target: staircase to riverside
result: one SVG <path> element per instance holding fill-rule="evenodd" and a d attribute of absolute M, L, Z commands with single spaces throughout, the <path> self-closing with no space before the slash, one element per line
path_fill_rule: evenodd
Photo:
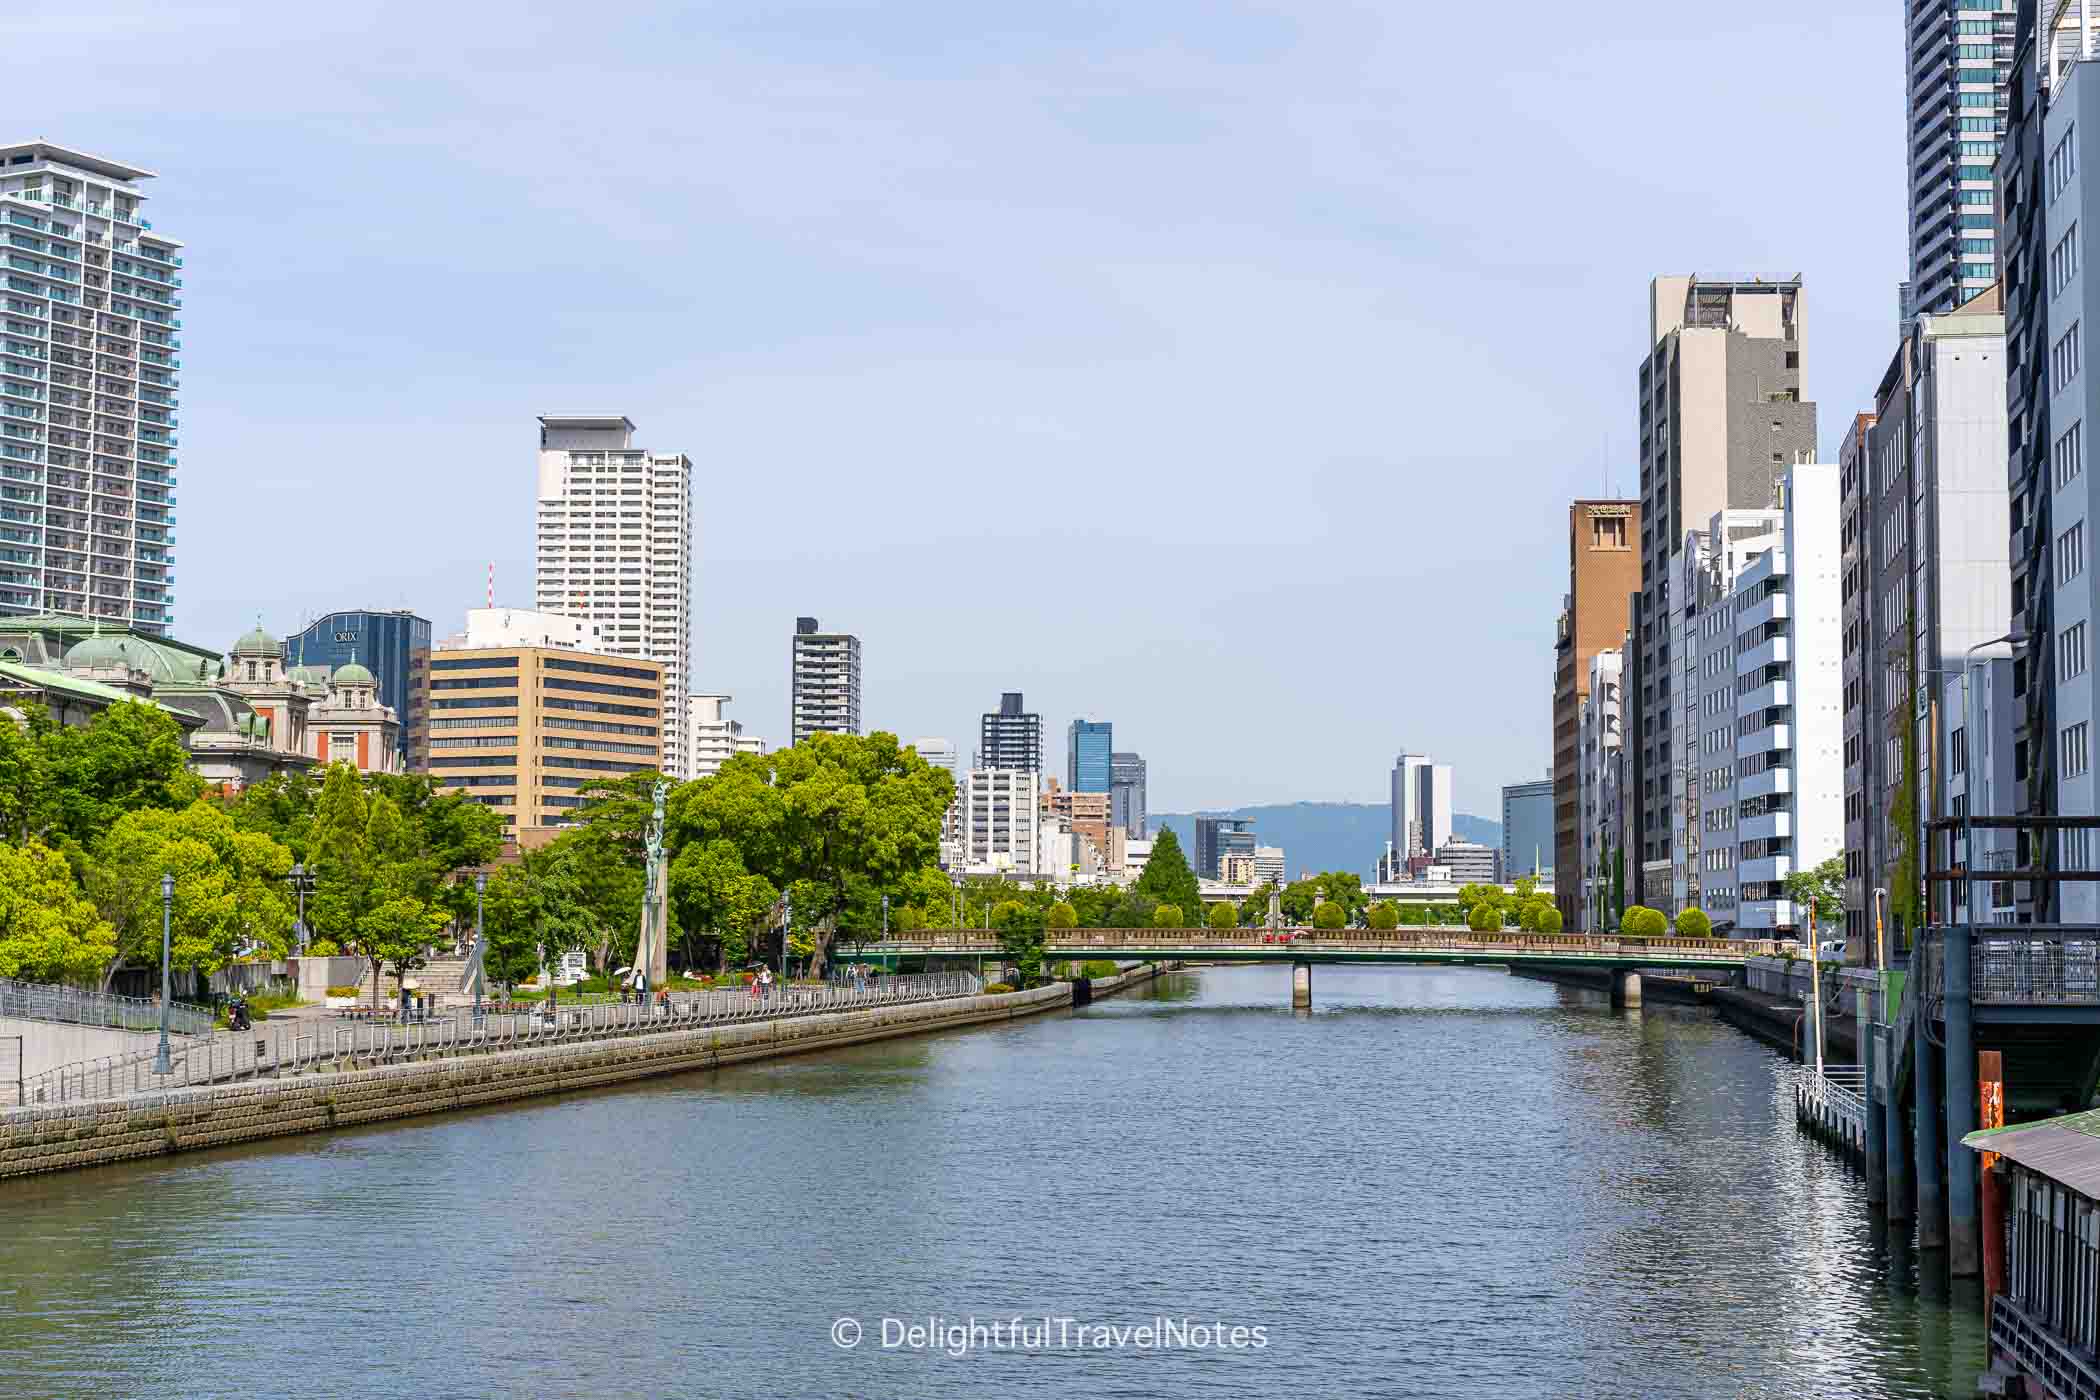
<path fill-rule="evenodd" d="M 434 959 L 409 974 L 410 979 L 416 981 L 419 994 L 429 997 L 434 1005 L 449 1005 L 464 999 L 462 989 L 466 960 L 462 959 Z M 361 974 L 358 985 L 361 1004 L 371 1004 L 373 992 L 373 970 L 368 961 Z M 382 1003 L 398 997 L 398 988 L 390 971 L 380 979 L 380 999 Z"/>

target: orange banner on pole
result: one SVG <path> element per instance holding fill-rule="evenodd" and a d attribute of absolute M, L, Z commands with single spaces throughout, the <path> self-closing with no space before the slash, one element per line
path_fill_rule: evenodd
<path fill-rule="evenodd" d="M 2005 1127 L 2005 1095 L 2002 1051 L 1987 1050 L 1978 1052 L 1978 1085 L 1979 1129 Z M 1982 1170 L 1987 1173 L 1998 1159 L 1998 1154 L 1987 1150 L 1982 1153 Z"/>

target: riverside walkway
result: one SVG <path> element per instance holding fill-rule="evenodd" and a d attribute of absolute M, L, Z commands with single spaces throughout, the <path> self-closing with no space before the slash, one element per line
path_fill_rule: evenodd
<path fill-rule="evenodd" d="M 674 994 L 667 1005 L 624 1002 L 569 1003 L 479 1015 L 468 1008 L 407 1022 L 329 1020 L 321 1017 L 284 1017 L 262 1022 L 249 1031 L 220 1033 L 176 1048 L 170 1075 L 153 1074 L 153 1053 L 112 1056 L 62 1067 L 27 1080 L 20 1102 L 28 1106 L 121 1098 L 185 1087 L 498 1052 L 541 1045 L 612 1038 L 974 996 L 982 990 L 981 980 L 970 972 L 874 977 L 864 985 L 778 986 L 764 998 L 736 989 Z"/>

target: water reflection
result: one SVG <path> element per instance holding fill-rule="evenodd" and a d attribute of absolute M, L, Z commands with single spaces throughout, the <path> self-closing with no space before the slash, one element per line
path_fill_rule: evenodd
<path fill-rule="evenodd" d="M 318 1393 L 483 1395 L 1547 1395 L 1936 1395 L 1959 1392 L 1981 1367 L 1981 1324 L 1965 1294 L 1871 1217 L 1856 1173 L 1796 1132 L 1780 1059 L 1694 1010 L 1612 1013 L 1600 998 L 1476 969 L 1315 969 L 1313 1012 L 1292 1016 L 1287 968 L 1182 973 L 1080 1011 L 382 1128 L 0 1186 L 0 1396 L 265 1393 L 297 1386 Z M 1165 1311 L 1269 1326 L 1263 1351 L 949 1356 L 831 1345 L 833 1317 L 1008 1315 L 1016 1310 L 1131 1323 Z"/>

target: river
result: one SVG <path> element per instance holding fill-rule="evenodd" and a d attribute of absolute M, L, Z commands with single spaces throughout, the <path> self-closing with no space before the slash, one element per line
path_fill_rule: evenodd
<path fill-rule="evenodd" d="M 980 1396 L 1965 1396 L 1984 1359 L 1975 1307 L 1877 1236 L 1857 1176 L 1794 1130 L 1780 1057 L 1699 1011 L 1611 1012 L 1600 997 L 1478 969 L 1315 969 L 1313 1014 L 1292 1014 L 1286 968 L 1191 971 L 1079 1011 L 500 1108 L 0 1185 L 0 1396 Z M 1023 1350 L 1000 1344 L 1017 1314 L 1029 1329 Z"/>

